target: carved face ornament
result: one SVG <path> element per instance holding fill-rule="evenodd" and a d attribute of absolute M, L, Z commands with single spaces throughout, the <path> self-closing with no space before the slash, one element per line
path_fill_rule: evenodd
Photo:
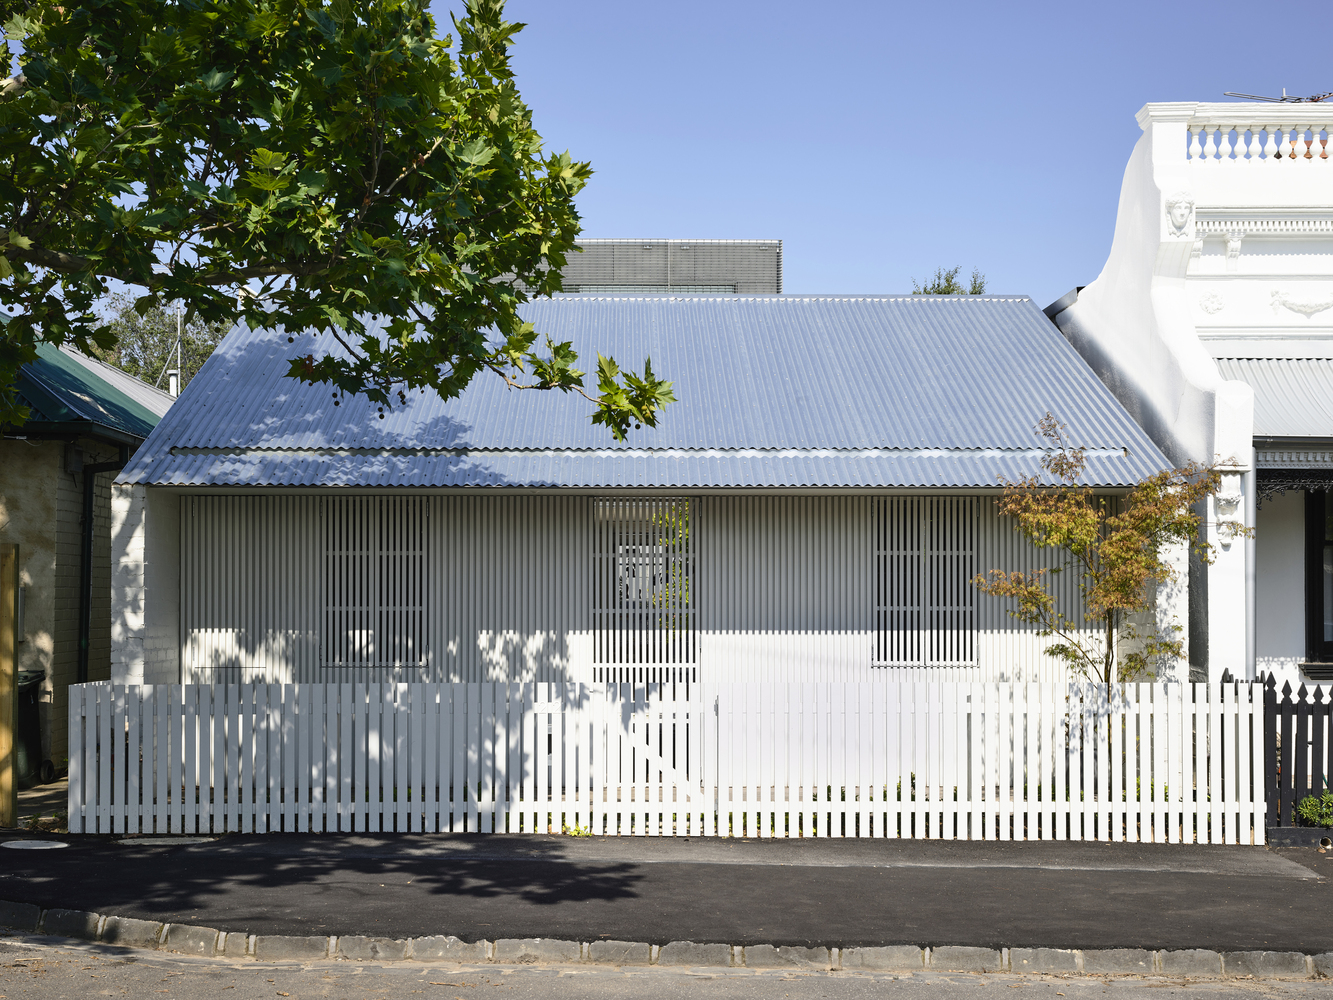
<path fill-rule="evenodd" d="M 1176 194 L 1167 200 L 1166 209 L 1168 219 L 1174 231 L 1172 235 L 1183 235 L 1189 223 L 1194 205 L 1192 198 L 1185 194 Z"/>

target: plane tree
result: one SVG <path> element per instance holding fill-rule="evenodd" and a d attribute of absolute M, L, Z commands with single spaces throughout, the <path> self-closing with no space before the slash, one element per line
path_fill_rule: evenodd
<path fill-rule="evenodd" d="M 633 425 L 653 425 L 673 392 L 646 360 L 637 374 L 598 354 L 595 377 L 586 376 L 570 343 L 554 343 L 519 317 L 522 302 L 560 289 L 559 273 L 581 230 L 574 199 L 592 174 L 588 164 L 545 149 L 511 71 L 510 49 L 522 24 L 505 21 L 503 0 L 469 0 L 442 37 L 424 0 L 88 0 L 76 5 L 22 0 L 4 4 L 6 77 L 0 85 L 0 305 L 7 317 L 0 343 L 0 424 L 24 420 L 14 389 L 17 372 L 43 342 L 105 352 L 116 348 L 116 329 L 97 308 L 109 293 L 129 291 L 143 314 L 174 300 L 192 321 L 319 331 L 328 348 L 291 359 L 290 376 L 329 387 L 335 399 L 361 393 L 384 409 L 428 388 L 452 398 L 483 372 L 515 387 L 580 393 L 592 403 L 592 419 L 621 439 Z"/>

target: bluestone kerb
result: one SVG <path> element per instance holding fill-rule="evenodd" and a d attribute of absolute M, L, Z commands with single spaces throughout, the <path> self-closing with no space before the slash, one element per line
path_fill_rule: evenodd
<path fill-rule="evenodd" d="M 771 968 L 799 967 L 837 971 L 898 971 L 1039 972 L 1073 974 L 1155 974 L 1300 979 L 1333 977 L 1333 952 L 1310 955 L 1299 952 L 1258 950 L 1222 952 L 1204 949 L 1077 949 L 899 945 L 875 947 L 794 947 L 785 945 L 674 941 L 663 945 L 625 941 L 577 941 L 531 938 L 467 941 L 444 935 L 407 938 L 254 935 L 186 924 L 166 923 L 61 908 L 41 909 L 31 904 L 0 901 L 0 925 L 21 933 L 236 960 L 278 961 L 423 962 L 524 964 L 529 963 Z"/>

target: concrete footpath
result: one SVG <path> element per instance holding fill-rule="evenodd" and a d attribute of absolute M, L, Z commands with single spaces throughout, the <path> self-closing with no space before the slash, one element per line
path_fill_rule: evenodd
<path fill-rule="evenodd" d="M 322 836 L 219 837 L 194 843 L 182 838 L 46 837 L 69 844 L 63 849 L 5 851 L 0 881 L 0 922 L 19 931 L 238 958 L 590 962 L 748 967 L 790 963 L 836 968 L 883 967 L 1032 971 L 1333 976 L 1332 857 L 1310 849 L 1115 844 L 798 840 L 793 841 L 590 839 L 542 836 Z"/>

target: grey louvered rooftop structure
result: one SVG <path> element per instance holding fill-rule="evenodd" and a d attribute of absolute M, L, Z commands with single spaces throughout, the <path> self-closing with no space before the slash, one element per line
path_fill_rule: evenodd
<path fill-rule="evenodd" d="M 580 294 L 649 294 L 673 292 L 680 294 L 780 294 L 783 290 L 783 241 L 779 240 L 606 239 L 580 239 L 581 252 L 571 253 L 562 274 L 565 292 Z"/>

